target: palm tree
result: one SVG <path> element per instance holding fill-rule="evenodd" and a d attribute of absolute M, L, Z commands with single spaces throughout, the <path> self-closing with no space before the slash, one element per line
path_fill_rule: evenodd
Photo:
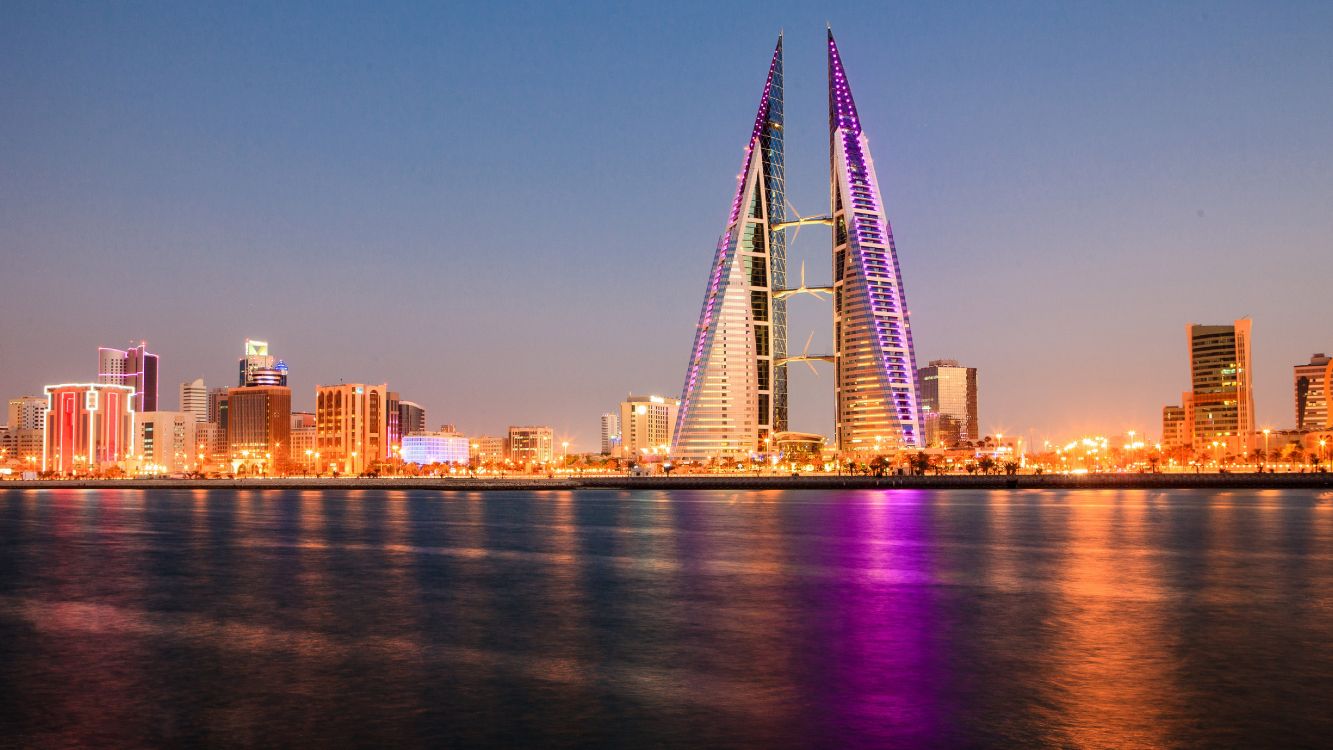
<path fill-rule="evenodd" d="M 882 477 L 890 464 L 889 460 L 884 455 L 879 455 L 872 459 L 869 465 L 871 469 L 876 477 Z"/>
<path fill-rule="evenodd" d="M 990 474 L 996 465 L 995 459 L 988 455 L 983 455 L 977 462 L 979 468 L 983 474 Z"/>

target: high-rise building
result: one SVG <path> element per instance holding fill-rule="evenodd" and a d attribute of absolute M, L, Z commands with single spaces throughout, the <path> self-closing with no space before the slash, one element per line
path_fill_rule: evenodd
<path fill-rule="evenodd" d="M 48 406 L 48 399 L 43 396 L 22 396 L 8 400 L 7 425 L 12 430 L 43 430 L 45 426 L 45 416 Z"/>
<path fill-rule="evenodd" d="M 1194 451 L 1246 455 L 1252 450 L 1255 432 L 1251 367 L 1251 320 L 1243 317 L 1230 325 L 1204 325 L 1190 324 L 1187 328 L 1190 355 L 1192 388 L 1187 419 L 1193 423 L 1192 443 Z"/>
<path fill-rule="evenodd" d="M 244 354 L 238 361 L 238 386 L 269 385 L 288 386 L 288 366 L 281 360 L 276 360 L 270 353 L 267 341 L 245 339 Z"/>
<path fill-rule="evenodd" d="M 628 457 L 639 457 L 646 455 L 665 454 L 669 448 L 680 402 L 674 399 L 667 399 L 661 396 L 630 396 L 619 405 L 619 416 L 621 452 Z"/>
<path fill-rule="evenodd" d="M 552 428 L 545 426 L 509 426 L 507 444 L 509 459 L 519 466 L 530 464 L 545 464 L 554 460 L 554 433 Z"/>
<path fill-rule="evenodd" d="M 1328 429 L 1333 426 L 1329 419 L 1330 415 L 1328 403 L 1329 396 L 1333 391 L 1333 359 L 1322 353 L 1312 355 L 1309 363 L 1294 365 L 1294 390 L 1296 414 L 1296 426 L 1298 430 L 1319 430 Z"/>
<path fill-rule="evenodd" d="M 225 431 L 227 425 L 228 407 L 228 395 L 229 389 L 225 387 L 217 387 L 208 390 L 207 422 L 217 424 Z"/>
<path fill-rule="evenodd" d="M 684 382 L 672 453 L 689 459 L 744 455 L 756 451 L 771 433 L 787 429 L 786 300 L 773 293 L 786 287 L 786 235 L 775 226 L 785 220 L 785 171 L 783 133 L 783 69 L 781 36 L 774 51 L 726 225 L 716 247 Z"/>
<path fill-rule="evenodd" d="M 955 360 L 938 358 L 916 372 L 925 426 L 925 446 L 950 448 L 980 439 L 976 368 L 963 367 Z"/>
<path fill-rule="evenodd" d="M 208 391 L 202 378 L 197 378 L 192 381 L 182 382 L 180 386 L 180 410 L 193 416 L 196 422 L 207 422 L 209 414 L 209 402 Z"/>
<path fill-rule="evenodd" d="M 470 441 L 462 435 L 439 432 L 417 432 L 402 437 L 401 454 L 403 462 L 425 465 L 437 463 L 456 464 L 466 464 L 470 457 Z"/>
<path fill-rule="evenodd" d="M 159 391 L 158 383 L 159 361 L 158 355 L 146 352 L 146 344 L 126 350 L 121 350 L 103 347 L 99 349 L 98 383 L 128 386 L 134 389 L 134 410 L 140 412 L 157 411 Z"/>
<path fill-rule="evenodd" d="M 601 415 L 600 436 L 600 452 L 604 455 L 610 455 L 617 450 L 621 442 L 621 437 L 619 417 L 617 413 L 608 412 Z"/>
<path fill-rule="evenodd" d="M 133 414 L 136 391 L 133 386 L 99 383 L 46 385 L 49 407 L 46 413 L 46 425 L 42 459 L 43 470 L 65 475 L 95 471 L 119 464 L 134 454 Z"/>
<path fill-rule="evenodd" d="M 1164 451 L 1171 451 L 1189 447 L 1192 443 L 1186 409 L 1182 406 L 1168 405 L 1163 408 L 1162 415 L 1162 433 L 1161 446 Z"/>
<path fill-rule="evenodd" d="M 398 405 L 399 417 L 399 427 L 402 435 L 406 436 L 416 433 L 427 433 L 426 420 L 426 410 L 421 406 L 413 402 L 400 400 Z"/>
<path fill-rule="evenodd" d="M 388 391 L 387 384 L 337 384 L 316 386 L 316 411 L 317 449 L 321 456 L 319 469 L 347 474 L 360 474 L 375 468 L 378 463 L 390 456 L 389 423 L 387 412 Z"/>
<path fill-rule="evenodd" d="M 284 386 L 243 386 L 229 389 L 228 399 L 227 441 L 231 460 L 237 472 L 272 474 L 284 474 L 288 465 L 290 447 L 291 403 L 291 390 Z"/>
<path fill-rule="evenodd" d="M 828 49 L 831 185 L 831 214 L 833 218 L 834 344 L 836 402 L 835 429 L 838 450 L 844 454 L 922 447 L 920 407 L 915 383 L 917 370 L 908 310 L 891 226 L 885 211 L 873 160 L 832 31 L 828 31 Z"/>
<path fill-rule="evenodd" d="M 156 474 L 170 474 L 192 470 L 198 464 L 197 453 L 197 423 L 194 414 L 186 412 L 159 412 L 134 413 L 135 457 L 138 471 Z"/>
<path fill-rule="evenodd" d="M 292 466 L 299 466 L 304 471 L 313 471 L 316 463 L 314 455 L 317 449 L 317 435 L 316 418 L 314 412 L 292 412 L 291 417 L 291 429 L 289 439 L 290 450 L 288 452 Z"/>
<path fill-rule="evenodd" d="M 386 428 L 391 455 L 396 445 L 400 452 L 402 434 L 400 418 L 401 418 L 400 407 L 401 399 L 399 393 L 389 390 L 386 394 L 385 410 Z"/>
<path fill-rule="evenodd" d="M 830 215 L 788 221 L 785 215 L 782 39 L 773 55 L 727 224 L 717 245 L 683 387 L 672 453 L 683 458 L 739 456 L 761 450 L 774 432 L 787 430 L 787 365 L 791 360 L 832 360 L 835 370 L 835 428 L 841 453 L 889 452 L 923 445 L 914 350 L 900 269 L 874 166 L 837 47 L 830 30 L 827 41 L 830 139 Z M 787 288 L 785 228 L 812 223 L 832 225 L 833 287 Z M 834 354 L 788 357 L 786 298 L 804 292 L 833 294 Z"/>

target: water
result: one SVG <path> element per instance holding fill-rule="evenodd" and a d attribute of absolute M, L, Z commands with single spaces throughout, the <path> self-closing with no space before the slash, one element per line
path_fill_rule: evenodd
<path fill-rule="evenodd" d="M 0 743 L 21 747 L 186 745 L 293 746 L 541 745 L 706 747 L 1211 747 L 1326 746 L 1333 721 L 1333 494 L 1316 492 L 977 491 L 436 493 L 384 491 L 0 491 Z"/>

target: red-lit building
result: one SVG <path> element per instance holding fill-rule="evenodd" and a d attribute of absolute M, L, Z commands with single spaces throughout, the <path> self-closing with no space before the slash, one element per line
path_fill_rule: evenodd
<path fill-rule="evenodd" d="M 64 475 L 95 472 L 121 462 L 134 453 L 133 432 L 133 403 L 137 390 L 130 386 L 84 383 L 46 386 L 44 390 L 48 398 L 42 470 Z"/>

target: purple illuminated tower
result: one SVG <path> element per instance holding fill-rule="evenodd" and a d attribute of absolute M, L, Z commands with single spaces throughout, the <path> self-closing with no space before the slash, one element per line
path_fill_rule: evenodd
<path fill-rule="evenodd" d="M 672 441 L 672 456 L 700 459 L 745 456 L 765 449 L 773 433 L 787 429 L 786 302 L 774 293 L 786 285 L 785 233 L 778 227 L 784 220 L 785 188 L 783 141 L 783 89 L 782 40 L 779 36 L 746 149 L 728 219 L 717 245 L 691 352 Z"/>
<path fill-rule="evenodd" d="M 918 394 L 915 381 L 916 366 L 907 305 L 891 227 L 884 208 L 870 151 L 831 28 L 827 36 L 828 56 L 831 179 L 831 213 L 833 225 L 834 351 L 836 402 L 836 436 L 839 451 L 844 455 L 873 454 L 923 446 Z"/>

